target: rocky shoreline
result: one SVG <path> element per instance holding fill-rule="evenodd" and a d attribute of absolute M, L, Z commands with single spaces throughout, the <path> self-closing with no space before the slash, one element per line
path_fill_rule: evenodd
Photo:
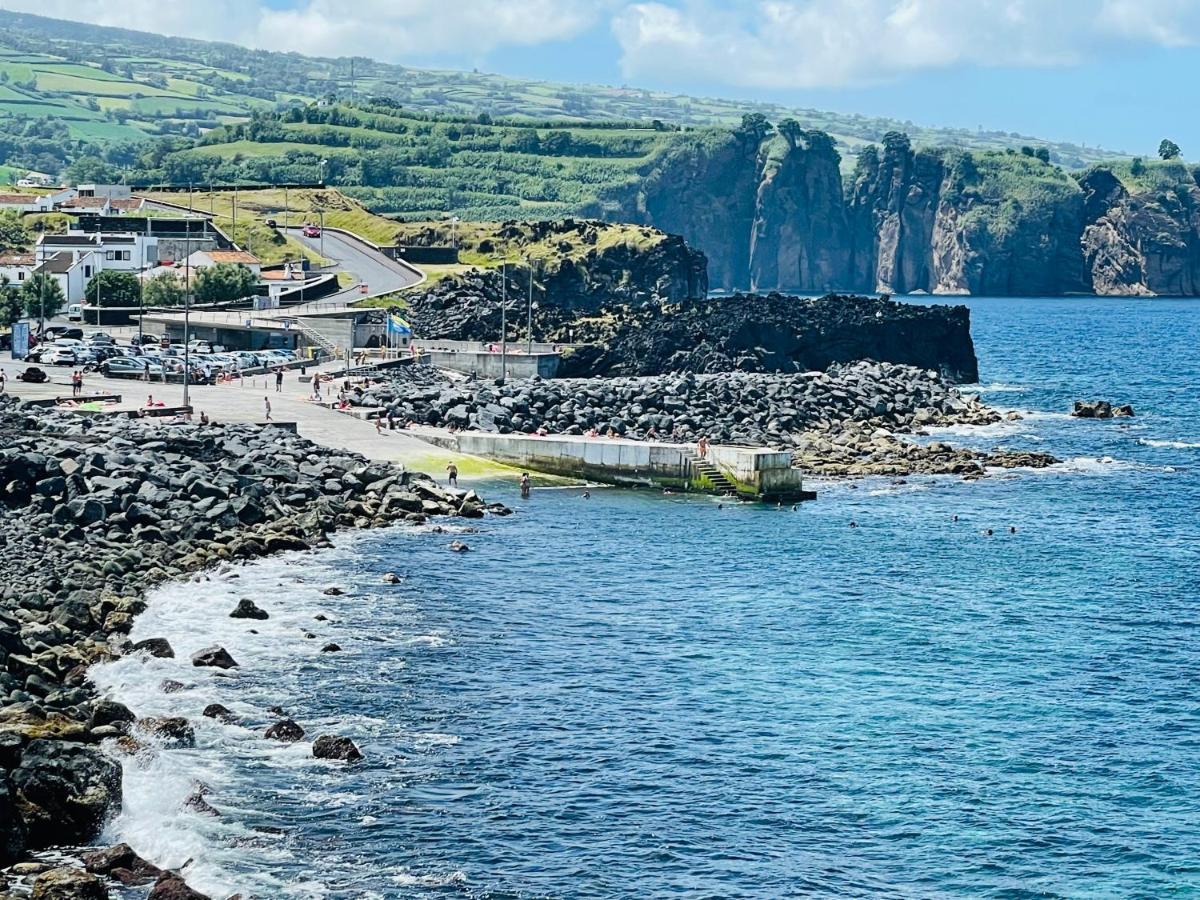
<path fill-rule="evenodd" d="M 32 881 L 34 898 L 106 897 L 103 875 L 132 883 L 155 882 L 152 899 L 199 898 L 176 873 L 158 871 L 127 848 L 110 851 L 115 861 L 87 862 L 92 874 L 71 867 L 54 869 L 24 860 L 31 851 L 89 844 L 121 803 L 121 767 L 109 752 L 139 752 L 148 735 L 164 747 L 185 742 L 191 726 L 183 719 L 142 720 L 116 700 L 98 697 L 86 678 L 91 664 L 127 653 L 173 653 L 156 640 L 132 646 L 127 636 L 150 588 L 169 580 L 196 576 L 212 566 L 289 551 L 327 547 L 335 530 L 423 522 L 436 515 L 474 519 L 509 511 L 483 502 L 474 492 L 444 489 L 423 475 L 315 444 L 279 426 L 162 424 L 142 419 L 85 416 L 37 408 L 0 396 L 0 545 L 6 573 L 0 596 L 0 867 Z M 194 655 L 194 665 L 237 665 L 217 646 Z M 357 752 L 330 735 L 322 751 L 347 760 Z M 7 897 L 8 876 L 0 873 L 0 897 Z"/>
<path fill-rule="evenodd" d="M 480 381 L 452 381 L 416 371 L 397 374 L 351 396 L 353 404 L 377 408 L 403 422 L 500 433 L 610 434 L 629 439 L 694 443 L 705 435 L 710 442 L 790 450 L 797 465 L 814 475 L 833 477 L 922 474 L 983 475 L 987 467 L 1046 467 L 1059 461 L 1043 453 L 999 450 L 983 453 L 939 443 L 923 444 L 898 437 L 933 427 L 994 424 L 1005 418 L 972 395 L 965 395 L 936 372 L 905 365 L 863 361 L 829 366 L 825 371 L 785 374 L 732 372 L 627 378 L 519 380 L 502 385 Z"/>

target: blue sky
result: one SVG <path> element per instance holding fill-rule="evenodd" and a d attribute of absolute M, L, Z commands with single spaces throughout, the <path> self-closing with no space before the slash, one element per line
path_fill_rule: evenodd
<path fill-rule="evenodd" d="M 52 16 L 323 55 L 362 55 L 402 64 L 483 70 L 559 81 L 633 85 L 701 95 L 770 100 L 801 106 L 892 117 L 926 124 L 999 129 L 1149 154 L 1164 135 L 1176 140 L 1189 158 L 1200 158 L 1200 124 L 1193 115 L 1192 74 L 1200 60 L 1200 0 L 355 0 L 0 0 L 0 6 Z"/>

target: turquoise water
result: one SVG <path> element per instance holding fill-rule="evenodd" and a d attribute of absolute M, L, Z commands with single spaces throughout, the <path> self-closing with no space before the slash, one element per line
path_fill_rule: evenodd
<path fill-rule="evenodd" d="M 1043 448 L 1067 461 L 1053 471 L 1009 473 L 974 484 L 939 478 L 826 485 L 798 511 L 610 490 L 539 489 L 525 502 L 505 484 L 487 492 L 519 508 L 511 519 L 485 521 L 466 555 L 447 552 L 448 534 L 393 532 L 363 536 L 322 557 L 264 563 L 208 593 L 217 610 L 252 588 L 275 602 L 270 628 L 253 637 L 216 623 L 244 669 L 237 679 L 200 683 L 170 703 L 224 702 L 248 714 L 279 701 L 303 724 L 353 735 L 369 758 L 357 768 L 312 765 L 301 749 L 273 750 L 255 734 L 205 721 L 198 750 L 173 757 L 176 769 L 209 782 L 223 821 L 197 823 L 144 802 L 113 826 L 117 836 L 159 835 L 159 857 L 207 848 L 200 886 L 257 890 L 263 896 L 402 897 L 1163 896 L 1200 894 L 1200 472 L 1199 303 L 1163 301 L 970 300 L 986 395 L 993 404 L 1035 412 L 1022 421 L 952 435 L 965 443 Z M 209 614 L 183 593 L 157 600 L 134 636 L 187 631 Z M 1130 423 L 1074 421 L 1063 415 L 1074 398 L 1132 402 L 1139 416 Z M 174 661 L 154 661 L 154 672 L 124 675 L 125 690 L 158 683 Z M 346 650 L 320 655 L 298 633 L 311 626 Z M 393 589 L 378 580 L 389 569 L 406 577 Z M 348 587 L 343 598 L 319 593 L 332 582 Z"/>

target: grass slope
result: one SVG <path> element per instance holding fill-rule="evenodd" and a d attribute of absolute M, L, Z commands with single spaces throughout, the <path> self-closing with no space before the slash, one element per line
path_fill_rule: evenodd
<path fill-rule="evenodd" d="M 773 121 L 792 116 L 806 129 L 821 129 L 834 137 L 844 158 L 891 130 L 905 130 L 917 145 L 942 145 L 982 151 L 999 150 L 1023 144 L 1048 147 L 1056 160 L 1067 167 L 1078 167 L 1123 155 L 1064 142 L 1045 141 L 1008 132 L 931 127 L 907 121 L 793 108 L 777 104 L 694 97 L 627 87 L 546 83 L 491 74 L 413 69 L 361 59 L 327 59 L 246 49 L 242 47 L 69 22 L 0 10 L 0 70 L 7 74 L 9 85 L 27 93 L 33 116 L 58 115 L 71 123 L 93 121 L 121 113 L 133 127 L 133 134 L 178 132 L 195 123 L 203 130 L 216 124 L 216 116 L 249 116 L 250 112 L 293 100 L 308 101 L 330 95 L 342 98 L 387 96 L 409 109 L 426 113 L 510 117 L 567 123 L 618 120 L 649 122 L 656 119 L 688 126 L 726 126 L 737 123 L 745 112 L 760 112 Z M 0 116 L 16 112 L 0 107 Z"/>

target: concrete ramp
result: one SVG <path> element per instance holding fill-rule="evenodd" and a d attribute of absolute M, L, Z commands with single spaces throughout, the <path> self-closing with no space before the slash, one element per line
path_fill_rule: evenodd
<path fill-rule="evenodd" d="M 420 428 L 411 430 L 410 434 L 447 449 L 535 472 L 617 485 L 672 488 L 721 495 L 732 494 L 744 499 L 792 502 L 815 498 L 815 494 L 804 489 L 801 470 L 792 467 L 788 452 L 743 447 L 711 446 L 705 460 L 698 460 L 691 445 L 565 435 L 543 436 L 450 431 Z"/>

